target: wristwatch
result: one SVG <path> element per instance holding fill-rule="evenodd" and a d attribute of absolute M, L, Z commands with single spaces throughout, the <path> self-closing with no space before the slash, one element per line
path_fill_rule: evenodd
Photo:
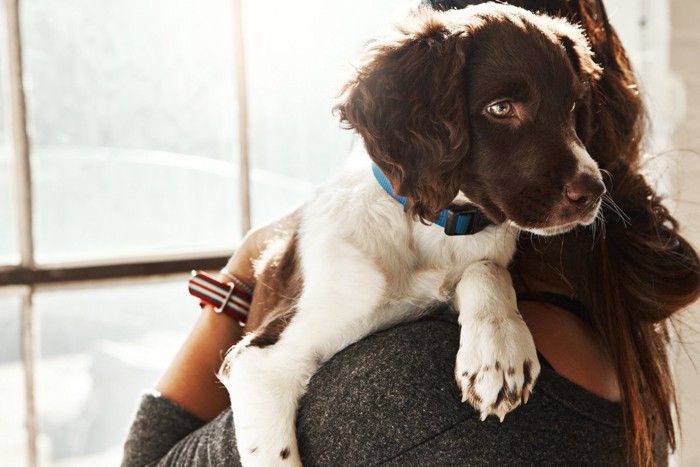
<path fill-rule="evenodd" d="M 227 283 L 221 282 L 212 276 L 202 271 L 192 271 L 192 275 L 188 283 L 188 289 L 190 294 L 200 299 L 200 306 L 208 305 L 212 305 L 216 313 L 223 313 L 243 323 L 246 322 L 252 299 L 252 290 L 228 272 L 226 276 L 233 280 Z"/>

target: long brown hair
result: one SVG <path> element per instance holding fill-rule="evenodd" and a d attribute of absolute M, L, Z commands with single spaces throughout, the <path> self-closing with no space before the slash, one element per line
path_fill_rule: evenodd
<path fill-rule="evenodd" d="M 603 74 L 593 91 L 593 125 L 585 142 L 589 152 L 605 172 L 609 197 L 604 208 L 604 225 L 582 229 L 554 238 L 528 238 L 520 243 L 519 264 L 528 265 L 528 270 L 559 275 L 571 285 L 573 294 L 584 303 L 592 316 L 593 324 L 614 364 L 621 388 L 623 414 L 626 433 L 628 462 L 632 465 L 646 466 L 655 464 L 655 456 L 666 456 L 666 447 L 677 448 L 672 413 L 677 410 L 677 401 L 667 355 L 668 334 L 665 329 L 672 315 L 697 300 L 700 295 L 700 262 L 696 252 L 680 234 L 678 224 L 641 173 L 641 148 L 646 122 L 642 101 L 630 63 L 615 31 L 610 24 L 601 0 L 507 0 L 512 4 L 531 10 L 564 17 L 582 25 L 589 38 L 596 60 L 603 67 Z M 458 8 L 481 0 L 433 0 L 432 6 L 439 9 Z"/>

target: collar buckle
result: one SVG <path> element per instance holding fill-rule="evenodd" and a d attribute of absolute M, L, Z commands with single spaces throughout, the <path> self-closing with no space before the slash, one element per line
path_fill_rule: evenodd
<path fill-rule="evenodd" d="M 469 204 L 464 205 L 452 205 L 446 209 L 447 213 L 444 225 L 444 233 L 449 236 L 468 235 L 472 235 L 481 231 L 492 224 L 483 214 L 477 206 Z"/>

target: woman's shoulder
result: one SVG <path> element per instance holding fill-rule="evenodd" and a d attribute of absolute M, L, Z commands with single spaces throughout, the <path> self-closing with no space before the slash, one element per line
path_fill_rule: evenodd
<path fill-rule="evenodd" d="M 613 402 L 619 402 L 621 397 L 620 389 L 613 362 L 603 345 L 591 326 L 579 316 L 550 303 L 539 301 L 520 301 L 519 309 L 531 332 L 537 348 L 556 373 L 598 396 Z"/>
<path fill-rule="evenodd" d="M 301 452 L 306 459 L 313 459 L 314 463 L 330 465 L 342 461 L 364 464 L 413 460 L 410 465 L 420 465 L 423 460 L 438 459 L 443 466 L 453 460 L 462 463 L 494 462 L 500 465 L 517 465 L 555 462 L 564 465 L 586 463 L 599 464 L 616 463 L 610 453 L 620 453 L 619 464 L 624 460 L 624 434 L 619 404 L 606 400 L 567 380 L 545 366 L 528 403 L 507 415 L 503 424 L 494 416 L 481 423 L 477 413 L 463 401 L 454 379 L 454 360 L 459 344 L 459 329 L 454 318 L 440 315 L 412 323 L 403 324 L 368 337 L 344 350 L 326 363 L 310 381 L 307 394 L 300 403 L 298 433 Z"/>

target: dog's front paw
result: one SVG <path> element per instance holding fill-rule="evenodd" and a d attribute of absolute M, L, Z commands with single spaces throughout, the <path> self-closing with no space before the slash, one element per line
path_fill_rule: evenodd
<path fill-rule="evenodd" d="M 284 406 L 295 405 L 288 401 L 273 400 L 260 393 L 250 393 L 243 397 L 238 393 L 232 396 L 232 405 L 236 436 L 236 441 L 241 461 L 241 465 L 245 467 L 266 467 L 273 466 L 298 467 L 302 465 L 298 450 L 294 420 L 294 410 Z"/>
<path fill-rule="evenodd" d="M 527 401 L 540 371 L 540 367 L 533 339 L 522 318 L 516 311 L 516 316 L 498 321 L 474 320 L 468 323 L 462 323 L 460 346 L 456 361 L 455 376 L 462 393 L 462 401 L 468 401 L 481 415 L 483 421 L 490 414 L 497 415 L 502 422 L 505 415 Z"/>
<path fill-rule="evenodd" d="M 249 436 L 253 433 L 246 433 L 246 430 L 241 430 L 237 435 L 237 443 L 242 466 L 247 467 L 267 467 L 272 466 L 301 467 L 302 465 L 295 443 L 286 443 L 279 439 L 272 440 L 269 435 L 257 436 Z"/>
<path fill-rule="evenodd" d="M 300 371 L 286 362 L 279 362 L 270 357 L 268 350 L 250 346 L 250 338 L 246 337 L 229 352 L 219 376 L 230 394 L 236 437 L 236 442 L 241 463 L 245 467 L 264 467 L 273 466 L 296 467 L 302 465 L 297 445 L 295 425 L 296 406 L 303 387 L 299 380 Z"/>

